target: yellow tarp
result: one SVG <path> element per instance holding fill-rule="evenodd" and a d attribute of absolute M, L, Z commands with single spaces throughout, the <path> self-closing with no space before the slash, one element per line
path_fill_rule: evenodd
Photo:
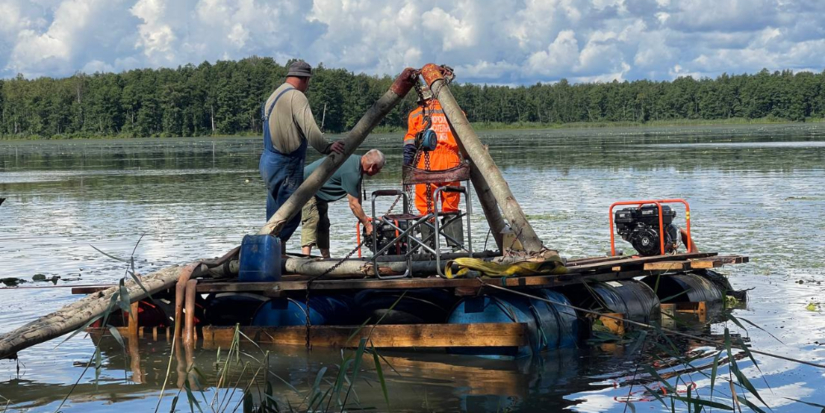
<path fill-rule="evenodd" d="M 540 275 L 563 274 L 567 273 L 567 269 L 563 264 L 560 258 L 541 262 L 525 261 L 504 264 L 500 263 L 485 261 L 482 259 L 466 258 L 457 258 L 446 263 L 445 274 L 447 278 L 454 278 L 466 276 L 469 271 L 479 271 L 483 276 L 498 277 L 521 276 Z M 452 273 L 452 265 L 457 264 L 460 268 L 456 273 Z"/>

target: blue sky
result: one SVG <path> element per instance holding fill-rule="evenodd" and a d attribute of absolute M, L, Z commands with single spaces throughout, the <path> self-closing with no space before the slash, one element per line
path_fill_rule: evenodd
<path fill-rule="evenodd" d="M 371 74 L 395 74 L 407 66 L 419 67 L 430 61 L 454 66 L 461 81 L 503 84 L 527 84 L 568 79 L 575 82 L 647 79 L 666 80 L 685 75 L 702 76 L 784 69 L 822 71 L 825 67 L 825 0 L 526 0 L 459 0 L 453 1 L 415 0 L 0 0 L 0 77 L 68 76 L 76 72 L 119 71 L 147 67 L 174 67 L 188 63 L 243 58 L 251 55 L 270 56 L 282 63 L 290 57 Z"/>

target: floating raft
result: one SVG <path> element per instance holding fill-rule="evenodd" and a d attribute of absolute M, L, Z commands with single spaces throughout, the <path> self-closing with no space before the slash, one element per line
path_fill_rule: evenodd
<path fill-rule="evenodd" d="M 457 278 L 425 277 L 381 280 L 373 278 L 320 280 L 313 281 L 310 286 L 312 296 L 346 296 L 373 291 L 377 294 L 405 291 L 409 294 L 433 290 L 444 291 L 455 298 L 458 307 L 468 306 L 473 297 L 486 298 L 495 293 L 489 284 L 540 296 L 549 293 L 574 291 L 583 284 L 606 285 L 625 286 L 647 289 L 648 293 L 642 292 L 629 294 L 625 308 L 641 305 L 633 301 L 652 291 L 647 285 L 635 279 L 651 280 L 659 276 L 672 281 L 663 282 L 659 297 L 671 297 L 674 289 L 683 288 L 689 293 L 661 308 L 669 314 L 688 313 L 699 315 L 703 321 L 710 303 L 703 299 L 716 300 L 721 297 L 720 292 L 706 293 L 698 290 L 702 283 L 690 280 L 702 278 L 692 273 L 732 264 L 748 263 L 748 257 L 735 255 L 721 256 L 715 253 L 686 253 L 673 255 L 642 257 L 600 257 L 569 260 L 567 274 L 497 278 Z M 495 354 L 522 355 L 546 349 L 565 347 L 562 332 L 556 344 L 535 342 L 535 325 L 550 323 L 564 332 L 570 329 L 559 321 L 517 319 L 512 322 L 483 322 L 485 318 L 458 316 L 454 322 L 449 324 L 446 318 L 440 322 L 405 324 L 338 325 L 334 324 L 312 325 L 309 339 L 312 346 L 341 348 L 358 346 L 362 338 L 367 338 L 375 348 L 417 348 L 480 349 L 469 354 L 487 354 L 486 349 L 509 349 Z M 197 279 L 188 281 L 198 295 L 244 295 L 260 297 L 262 303 L 272 300 L 289 300 L 301 305 L 310 277 L 297 275 L 285 275 L 280 282 L 241 282 L 230 280 Z M 301 317 L 295 324 L 274 326 L 240 325 L 241 332 L 258 344 L 304 346 L 307 342 L 307 329 Z M 207 348 L 225 347 L 235 336 L 235 326 L 229 325 L 193 324 L 184 328 L 183 335 Z M 174 334 L 168 327 L 141 326 L 142 315 L 135 328 L 130 325 L 132 318 L 121 328 L 123 333 L 151 331 L 153 337 Z M 108 287 L 75 287 L 72 293 L 88 295 Z M 638 310 L 624 310 L 611 315 L 641 320 Z M 641 313 L 659 310 L 659 300 L 654 296 L 655 303 L 645 301 Z M 620 333 L 624 331 L 623 323 L 604 322 Z M 502 299 L 508 303 L 516 302 L 506 293 L 501 293 Z M 298 315 L 305 308 L 298 306 Z"/>

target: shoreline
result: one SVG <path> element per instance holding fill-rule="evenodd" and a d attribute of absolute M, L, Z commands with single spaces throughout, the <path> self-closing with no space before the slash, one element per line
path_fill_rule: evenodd
<path fill-rule="evenodd" d="M 809 118 L 804 121 L 793 121 L 767 117 L 755 119 L 735 118 L 720 120 L 662 120 L 646 122 L 597 122 L 551 123 L 526 122 L 520 123 L 479 122 L 471 123 L 475 130 L 479 132 L 515 130 L 563 130 L 610 129 L 635 128 L 640 130 L 671 127 L 723 126 L 775 125 L 800 126 L 821 124 L 825 123 L 825 118 Z M 148 140 L 217 138 L 222 139 L 259 137 L 258 133 L 246 133 L 224 135 L 220 134 L 182 137 L 184 136 L 155 136 L 97 135 L 70 136 L 60 135 L 45 137 L 35 135 L 27 137 L 13 136 L 0 136 L 0 142 L 66 141 L 75 140 Z M 376 134 L 405 133 L 404 129 L 396 127 L 384 127 L 378 126 L 371 132 Z M 330 137 L 344 134 L 342 133 L 328 133 Z"/>

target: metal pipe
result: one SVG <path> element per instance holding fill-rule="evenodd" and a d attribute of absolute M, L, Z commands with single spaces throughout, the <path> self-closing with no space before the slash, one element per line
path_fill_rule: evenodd
<path fill-rule="evenodd" d="M 416 81 L 416 71 L 411 68 L 407 68 L 398 76 L 389 90 L 368 110 L 344 139 L 345 147 L 343 154 L 330 154 L 287 200 L 260 230 L 258 234 L 272 234 L 277 235 L 283 226 L 298 213 L 307 202 L 362 143 L 374 127 L 405 97 Z"/>
<path fill-rule="evenodd" d="M 496 164 L 483 145 L 447 86 L 441 68 L 433 64 L 428 64 L 422 70 L 422 76 L 432 92 L 434 97 L 440 102 L 447 118 L 457 133 L 456 137 L 463 145 L 469 157 L 486 179 L 491 191 L 503 213 L 518 238 L 527 252 L 540 252 L 544 246 L 527 220 L 526 216 L 508 186 Z"/>

